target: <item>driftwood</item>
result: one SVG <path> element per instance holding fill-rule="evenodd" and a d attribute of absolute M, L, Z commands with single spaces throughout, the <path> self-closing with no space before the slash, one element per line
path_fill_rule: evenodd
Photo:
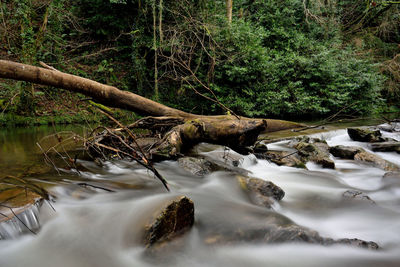
<path fill-rule="evenodd" d="M 4 60 L 0 60 L 0 78 L 19 80 L 56 87 L 83 94 L 90 97 L 97 102 L 109 106 L 129 110 L 141 115 L 153 116 L 138 121 L 126 128 L 145 128 L 153 130 L 161 130 L 162 136 L 158 142 L 152 146 L 149 155 L 156 155 L 168 158 L 177 156 L 188 148 L 200 142 L 208 142 L 228 146 L 241 152 L 244 147 L 253 145 L 260 133 L 295 128 L 303 126 L 297 123 L 287 121 L 266 119 L 254 119 L 229 115 L 213 116 L 198 115 L 171 108 L 133 93 L 120 90 L 115 87 L 106 85 L 84 78 L 69 74 L 50 68 L 43 68 Z"/>

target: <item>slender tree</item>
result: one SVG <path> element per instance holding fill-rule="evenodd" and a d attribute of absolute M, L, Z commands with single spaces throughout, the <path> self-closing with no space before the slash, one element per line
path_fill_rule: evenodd
<path fill-rule="evenodd" d="M 227 17 L 229 24 L 231 24 L 232 20 L 232 12 L 233 4 L 233 0 L 226 0 Z"/>

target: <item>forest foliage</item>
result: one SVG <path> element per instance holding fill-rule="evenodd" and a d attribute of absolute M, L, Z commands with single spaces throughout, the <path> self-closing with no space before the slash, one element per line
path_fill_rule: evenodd
<path fill-rule="evenodd" d="M 41 61 L 58 69 L 92 79 L 143 95 L 177 108 L 201 114 L 220 114 L 227 111 L 220 107 L 219 101 L 237 114 L 256 117 L 299 118 L 303 119 L 321 117 L 338 113 L 355 116 L 384 111 L 387 106 L 399 106 L 400 100 L 400 5 L 395 1 L 347 0 L 233 0 L 233 22 L 226 18 L 226 1 L 187 0 L 177 1 L 147 0 L 1 0 L 0 5 L 0 57 L 36 65 Z M 57 90 L 21 83 L 11 83 L 0 81 L 0 107 L 2 112 L 34 113 L 37 99 L 57 98 Z"/>

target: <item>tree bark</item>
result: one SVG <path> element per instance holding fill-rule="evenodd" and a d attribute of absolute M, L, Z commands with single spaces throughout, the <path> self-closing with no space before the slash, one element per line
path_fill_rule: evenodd
<path fill-rule="evenodd" d="M 233 4 L 233 0 L 226 0 L 226 6 L 227 14 L 227 18 L 230 25 L 232 21 L 232 12 Z"/>
<path fill-rule="evenodd" d="M 242 117 L 237 118 L 230 115 L 210 116 L 198 115 L 189 113 L 169 107 L 138 95 L 127 91 L 120 90 L 115 87 L 102 84 L 88 79 L 65 73 L 56 70 L 37 67 L 4 60 L 0 60 L 0 78 L 3 78 L 26 81 L 55 87 L 83 94 L 87 96 L 92 97 L 95 101 L 108 106 L 120 108 L 132 111 L 142 115 L 148 115 L 162 118 L 175 122 L 171 127 L 171 131 L 164 136 L 163 143 L 158 144 L 158 150 L 166 153 L 172 156 L 178 155 L 183 149 L 200 142 L 209 142 L 217 144 L 226 145 L 239 150 L 243 147 L 251 145 L 256 141 L 259 133 L 267 131 L 275 131 L 301 127 L 305 125 L 288 121 L 264 119 L 254 119 Z M 159 118 L 151 118 L 154 120 L 162 120 Z"/>

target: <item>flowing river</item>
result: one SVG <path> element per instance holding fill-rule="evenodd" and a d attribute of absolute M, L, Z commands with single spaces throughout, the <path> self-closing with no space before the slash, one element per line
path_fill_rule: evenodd
<path fill-rule="evenodd" d="M 13 226 L 11 222 L 0 223 L 0 234 L 4 239 L 0 241 L 0 267 L 41 266 L 89 267 L 176 266 L 257 266 L 400 266 L 400 179 L 383 179 L 385 171 L 368 165 L 331 157 L 336 163 L 336 169 L 324 169 L 313 163 L 307 163 L 308 170 L 275 165 L 267 160 L 256 159 L 254 155 L 242 156 L 216 145 L 202 144 L 196 147 L 196 153 L 220 159 L 222 154 L 239 159 L 239 168 L 249 171 L 248 176 L 271 181 L 282 188 L 286 194 L 279 203 L 275 203 L 272 210 L 252 204 L 238 185 L 233 173 L 228 171 L 214 172 L 203 177 L 196 176 L 179 167 L 177 161 L 165 161 L 155 165 L 158 170 L 170 184 L 171 192 L 166 192 L 159 181 L 148 172 L 133 162 L 124 161 L 106 162 L 102 168 L 90 161 L 79 161 L 86 169 L 78 174 L 73 171 L 57 172 L 50 170 L 31 177 L 47 188 L 56 199 L 52 205 L 45 202 L 40 209 L 33 208 L 23 214 L 29 227 L 41 226 L 37 234 L 21 233 L 23 226 Z M 264 224 L 271 216 L 281 218 L 316 231 L 323 237 L 339 238 L 356 238 L 376 242 L 381 248 L 376 251 L 342 245 L 327 246 L 299 243 L 266 244 L 247 241 L 210 244 L 210 233 L 217 233 L 240 226 Z M 192 229 L 181 238 L 179 243 L 150 256 L 139 242 L 144 216 L 177 195 L 185 195 L 193 200 L 195 207 L 195 223 Z M 0 173 L 16 175 L 24 164 L 35 162 L 45 165 L 35 144 L 41 137 L 52 132 L 49 128 L 39 129 L 0 130 Z M 351 141 L 345 130 L 334 130 L 314 135 L 324 140 L 330 145 L 343 145 L 360 146 L 369 151 L 367 144 Z M 376 204 L 366 201 L 344 201 L 342 194 L 348 189 L 355 189 L 365 192 Z M 375 154 L 400 166 L 400 154 L 387 152 Z M 290 150 L 285 140 L 267 145 L 269 149 Z M 385 136 L 400 140 L 400 133 L 384 133 Z M 78 182 L 95 185 L 91 187 L 78 186 Z M 114 192 L 108 192 L 101 188 L 111 188 Z"/>

